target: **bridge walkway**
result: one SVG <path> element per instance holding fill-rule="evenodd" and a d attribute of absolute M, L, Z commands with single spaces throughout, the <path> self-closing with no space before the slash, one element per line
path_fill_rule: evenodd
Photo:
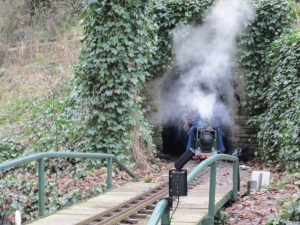
<path fill-rule="evenodd" d="M 157 185 L 152 183 L 130 182 L 111 190 L 97 197 L 79 203 L 48 216 L 43 217 L 35 221 L 26 224 L 35 225 L 73 225 L 78 224 L 82 221 L 97 215 L 98 214 L 125 202 L 143 193 Z M 209 191 L 209 186 L 198 185 L 189 191 L 188 189 L 188 196 L 183 196 L 179 197 L 179 203 L 177 209 L 176 207 L 178 199 L 173 200 L 173 210 L 170 214 L 174 213 L 171 221 L 173 225 L 191 225 L 198 224 L 208 213 Z M 216 189 L 215 203 L 221 207 L 228 201 L 230 200 L 232 187 L 220 187 Z M 137 224 L 146 224 L 150 217 L 150 214 L 147 219 L 142 222 Z"/>

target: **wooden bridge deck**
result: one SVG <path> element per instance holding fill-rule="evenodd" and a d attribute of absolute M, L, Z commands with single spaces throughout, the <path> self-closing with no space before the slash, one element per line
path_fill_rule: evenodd
<path fill-rule="evenodd" d="M 130 182 L 118 187 L 113 189 L 103 194 L 96 197 L 74 205 L 65 209 L 59 211 L 54 214 L 47 216 L 35 221 L 27 224 L 36 225 L 73 225 L 79 223 L 79 222 L 94 216 L 109 209 L 127 201 L 131 199 L 156 186 L 157 184 L 150 183 L 134 182 Z"/>
<path fill-rule="evenodd" d="M 157 185 L 152 183 L 130 182 L 117 188 L 111 190 L 99 196 L 77 204 L 57 212 L 51 215 L 50 215 L 26 224 L 35 225 L 74 225 L 84 220 L 107 210 L 133 198 L 147 191 Z M 201 224 L 201 221 L 208 212 L 209 191 L 209 187 L 199 185 L 188 191 L 188 196 L 181 196 L 179 199 L 179 204 L 172 218 L 172 225 L 188 225 Z M 229 200 L 230 196 L 229 194 L 231 187 L 217 187 L 215 202 L 222 206 Z M 177 204 L 177 200 L 174 200 L 173 205 L 173 209 L 175 209 Z"/>
<path fill-rule="evenodd" d="M 172 225 L 189 225 L 202 224 L 203 217 L 208 214 L 209 190 L 209 186 L 200 186 L 188 191 L 188 196 L 183 196 L 179 197 L 179 203 L 178 207 L 174 213 L 171 222 Z M 223 186 L 224 187 L 217 187 L 215 199 L 215 203 L 218 204 L 220 208 L 227 202 L 231 199 L 231 187 L 227 187 Z M 175 209 L 177 203 L 176 199 L 173 203 L 173 209 Z M 172 214 L 174 211 L 169 212 Z"/>

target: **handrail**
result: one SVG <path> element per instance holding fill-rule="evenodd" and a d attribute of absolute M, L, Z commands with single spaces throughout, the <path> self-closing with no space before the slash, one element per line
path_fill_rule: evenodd
<path fill-rule="evenodd" d="M 211 166 L 210 180 L 209 201 L 208 214 L 205 219 L 204 224 L 210 225 L 214 224 L 215 206 L 215 201 L 216 179 L 216 171 L 217 165 L 216 161 L 220 160 L 224 160 L 233 161 L 233 183 L 232 200 L 235 201 L 237 200 L 239 187 L 239 159 L 236 157 L 224 154 L 218 154 L 211 157 L 203 161 L 198 165 L 188 174 L 187 181 L 188 184 L 192 182 L 198 174 L 202 172 L 206 167 Z M 161 218 L 161 225 L 169 225 L 171 221 L 170 222 L 170 217 L 169 198 L 169 194 L 167 196 L 161 199 L 158 203 L 150 219 L 146 225 L 157 225 Z"/>
<path fill-rule="evenodd" d="M 139 178 L 119 160 L 118 160 L 114 154 L 92 153 L 68 152 L 43 152 L 27 156 L 0 164 L 0 170 L 2 170 L 16 166 L 24 163 L 31 162 L 37 160 L 38 162 L 38 178 L 39 184 L 38 188 L 39 196 L 38 204 L 39 210 L 39 216 L 43 216 L 45 213 L 45 194 L 44 190 L 45 186 L 44 175 L 45 165 L 44 158 L 65 158 L 63 157 L 72 158 L 100 158 L 108 160 L 107 179 L 107 190 L 112 188 L 111 182 L 112 184 L 112 161 L 114 161 L 132 177 L 136 180 Z"/>

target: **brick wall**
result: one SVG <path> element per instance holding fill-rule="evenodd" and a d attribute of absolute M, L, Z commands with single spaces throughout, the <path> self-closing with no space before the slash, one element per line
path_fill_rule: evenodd
<path fill-rule="evenodd" d="M 253 154 L 257 149 L 257 142 L 256 138 L 257 134 L 257 129 L 255 126 L 251 126 L 246 124 L 247 122 L 251 117 L 252 116 L 248 114 L 246 110 L 242 108 L 241 112 L 237 114 L 237 110 L 235 110 L 234 119 L 235 124 L 234 129 L 234 135 L 233 142 L 234 146 L 238 146 L 241 143 L 245 144 L 248 148 L 250 152 L 250 154 Z M 238 81 L 237 91 L 240 95 L 241 101 L 245 101 L 248 99 L 247 98 L 244 93 L 245 93 L 246 85 L 245 81 L 239 78 L 238 74 L 241 72 L 237 70 L 237 71 L 234 72 L 238 75 L 235 75 L 236 79 L 237 83 Z"/>
<path fill-rule="evenodd" d="M 147 99 L 144 104 L 151 107 L 151 110 L 147 113 L 146 117 L 149 121 L 153 128 L 154 133 L 153 136 L 153 140 L 156 146 L 157 150 L 162 151 L 162 128 L 161 121 L 162 117 L 161 104 L 161 85 L 164 77 L 159 77 L 147 82 L 145 86 L 144 93 L 147 97 Z M 232 149 L 239 146 L 240 142 L 246 145 L 250 151 L 250 153 L 254 153 L 257 148 L 256 139 L 257 129 L 246 124 L 250 117 L 244 109 L 238 114 L 237 102 L 235 102 L 234 115 L 233 114 L 235 124 L 232 130 L 232 136 L 231 138 L 232 144 L 229 145 Z M 245 86 L 243 81 L 238 80 L 238 85 L 237 90 L 240 95 L 242 101 L 244 99 L 244 94 L 243 96 Z"/>
<path fill-rule="evenodd" d="M 147 98 L 146 102 L 144 102 L 144 104 L 151 107 L 151 109 L 146 115 L 146 117 L 151 125 L 153 125 L 153 129 L 154 133 L 152 137 L 157 149 L 161 152 L 162 152 L 162 127 L 161 122 L 162 118 L 161 105 L 161 85 L 163 80 L 163 77 L 152 79 L 146 83 L 144 91 Z"/>

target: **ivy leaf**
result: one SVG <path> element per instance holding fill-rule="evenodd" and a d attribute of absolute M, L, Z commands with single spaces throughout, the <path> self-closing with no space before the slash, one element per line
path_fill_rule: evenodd
<path fill-rule="evenodd" d="M 92 135 L 94 135 L 96 132 L 96 130 L 92 129 L 88 129 L 87 132 Z"/>

